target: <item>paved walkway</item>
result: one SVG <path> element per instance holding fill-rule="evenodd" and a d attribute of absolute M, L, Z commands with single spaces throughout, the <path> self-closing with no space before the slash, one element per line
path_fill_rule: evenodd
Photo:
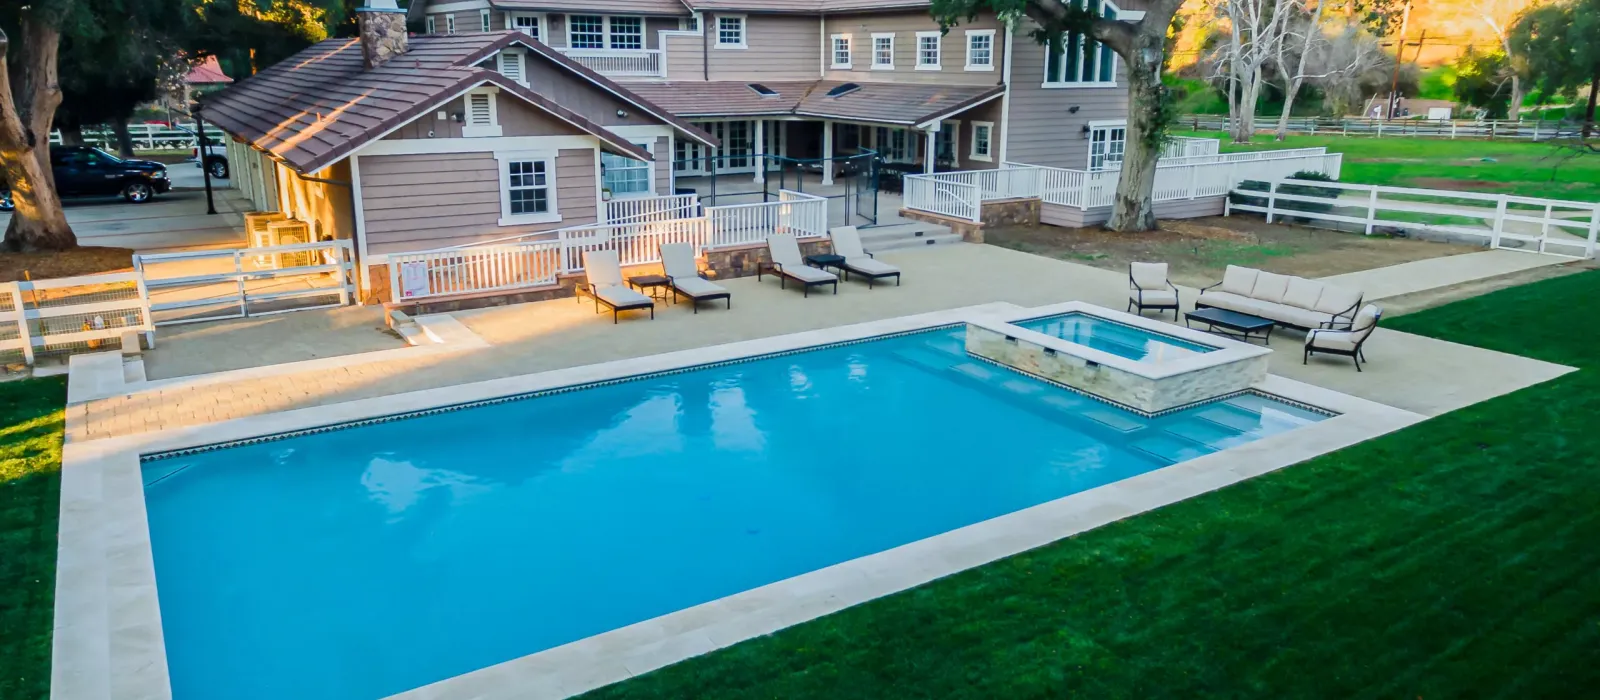
<path fill-rule="evenodd" d="M 1490 250 L 1481 252 L 1434 258 L 1322 278 L 1326 282 L 1363 290 L 1368 302 L 1505 275 L 1535 268 L 1571 263 L 1571 259 L 1554 256 L 1503 250 Z"/>
<path fill-rule="evenodd" d="M 76 441 L 206 423 L 290 409 L 322 405 L 878 319 L 998 301 L 1030 307 L 1076 299 L 1115 308 L 1126 305 L 1124 274 L 989 246 L 957 245 L 899 251 L 883 257 L 906 270 L 905 285 L 868 290 L 864 284 L 844 283 L 838 295 L 816 294 L 804 299 L 796 289 L 782 290 L 773 278 L 728 280 L 735 304 L 731 310 L 709 305 L 696 315 L 685 305 L 658 307 L 655 321 L 636 314 L 613 326 L 608 314 L 596 315 L 591 304 L 568 299 L 463 312 L 454 316 L 486 343 L 463 343 L 460 350 L 356 355 L 319 362 L 314 370 L 298 371 L 295 366 L 257 367 L 233 379 L 209 374 L 209 382 L 166 382 L 163 388 L 74 405 L 69 410 L 69 439 Z M 1347 360 L 1319 358 L 1302 366 L 1299 333 L 1275 333 L 1272 373 L 1423 414 L 1436 415 L 1557 376 L 1565 370 L 1555 365 L 1382 329 L 1368 345 L 1368 371 L 1358 374 Z M 217 327 L 185 338 L 169 336 L 165 342 L 178 346 L 165 358 L 160 348 L 151 357 L 152 378 L 185 376 L 185 364 L 211 363 L 219 353 L 235 366 L 249 366 L 253 354 L 286 348 L 289 321 L 256 322 L 254 342 Z M 1419 286 L 1419 266 L 1476 257 L 1469 255 L 1418 262 L 1345 276 L 1388 296 Z M 1481 263 L 1432 270 L 1437 284 L 1454 284 L 1470 274 L 1497 275 L 1546 258 L 1525 253 L 1479 253 Z M 375 333 L 368 310 L 342 310 L 340 321 L 326 324 L 328 331 Z M 353 350 L 371 339 L 336 341 Z"/>
<path fill-rule="evenodd" d="M 138 252 L 151 252 L 200 247 L 241 247 L 245 242 L 242 213 L 254 208 L 237 190 L 216 190 L 213 195 L 218 215 L 207 215 L 205 193 L 198 191 L 173 191 L 142 204 L 131 204 L 119 198 L 72 199 L 65 202 L 65 213 L 81 245 L 131 248 Z M 0 229 L 9 224 L 10 213 L 0 213 Z"/>

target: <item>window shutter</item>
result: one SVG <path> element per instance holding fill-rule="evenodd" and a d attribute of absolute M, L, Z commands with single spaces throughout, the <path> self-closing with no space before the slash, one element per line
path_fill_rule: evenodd
<path fill-rule="evenodd" d="M 468 95 L 467 116 L 467 124 L 477 126 L 487 126 L 493 124 L 491 105 L 491 96 L 485 93 L 474 93 Z"/>

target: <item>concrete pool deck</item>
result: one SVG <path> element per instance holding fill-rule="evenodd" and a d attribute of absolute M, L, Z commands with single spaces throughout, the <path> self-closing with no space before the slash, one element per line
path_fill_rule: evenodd
<path fill-rule="evenodd" d="M 658 306 L 656 320 L 626 319 L 618 325 L 571 298 L 443 316 L 449 342 L 426 348 L 403 348 L 120 386 L 118 377 L 72 376 L 63 477 L 52 693 L 57 698 L 169 698 L 170 694 L 138 458 L 140 454 L 294 430 L 448 404 L 876 335 L 957 319 L 977 305 L 1006 302 L 1027 308 L 1076 299 L 1120 310 L 1126 303 L 1125 275 L 989 246 L 958 245 L 884 255 L 907 272 L 904 287 L 841 285 L 840 294 L 806 298 L 769 280 L 732 279 L 733 309 Z M 1278 333 L 1264 391 L 1343 413 L 1329 420 L 940 535 L 403 693 L 405 699 L 565 697 L 1286 466 L 1411 425 L 1419 420 L 1559 376 L 1571 368 L 1381 329 L 1368 344 L 1369 372 L 1357 373 L 1348 361 L 1320 360 L 1301 366 L 1298 334 Z M 101 391 L 106 398 L 85 398 L 83 391 Z M 1492 273 L 1497 262 L 1476 263 Z"/>

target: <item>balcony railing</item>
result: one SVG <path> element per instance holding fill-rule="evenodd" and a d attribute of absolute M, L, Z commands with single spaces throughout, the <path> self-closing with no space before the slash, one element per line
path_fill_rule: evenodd
<path fill-rule="evenodd" d="M 658 49 L 587 49 L 565 48 L 560 50 L 569 57 L 588 68 L 608 77 L 663 77 L 665 73 L 665 64 L 662 51 Z"/>

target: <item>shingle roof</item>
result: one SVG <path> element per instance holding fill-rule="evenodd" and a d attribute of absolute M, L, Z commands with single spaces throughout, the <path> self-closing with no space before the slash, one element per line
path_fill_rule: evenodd
<path fill-rule="evenodd" d="M 926 8 L 931 6 L 931 0 L 681 0 L 690 8 L 696 11 L 733 11 L 757 13 L 804 14 Z M 609 6 L 608 0 L 597 0 L 591 6 Z"/>
<path fill-rule="evenodd" d="M 859 89 L 834 97 L 826 96 L 829 91 L 846 83 L 839 81 L 761 82 L 780 94 L 770 97 L 759 95 L 745 82 L 673 82 L 636 84 L 634 90 L 681 117 L 793 115 L 823 117 L 890 124 L 919 125 L 995 98 L 1003 93 L 1003 86 L 958 86 L 872 82 L 859 82 Z"/>
<path fill-rule="evenodd" d="M 692 138 L 715 144 L 710 136 L 643 99 L 516 32 L 411 37 L 409 51 L 374 69 L 365 71 L 358 39 L 337 39 L 321 42 L 205 100 L 204 117 L 220 128 L 275 155 L 299 172 L 311 172 L 341 159 L 373 139 L 477 85 L 490 83 L 557 117 L 601 138 L 617 151 L 648 160 L 648 154 L 603 127 L 494 72 L 473 65 L 512 43 L 520 44 L 594 82 L 598 89 L 607 90 L 676 126 Z"/>
<path fill-rule="evenodd" d="M 659 16 L 687 16 L 691 13 L 681 0 L 492 0 L 491 5 L 496 10 L 513 10 L 590 13 L 588 12 L 600 12 L 612 14 L 650 15 Z"/>

